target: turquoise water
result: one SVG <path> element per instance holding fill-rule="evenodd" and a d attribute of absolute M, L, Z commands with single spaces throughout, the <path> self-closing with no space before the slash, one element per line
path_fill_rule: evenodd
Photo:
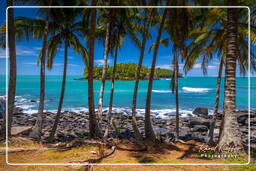
<path fill-rule="evenodd" d="M 212 110 L 214 103 L 215 97 L 216 77 L 185 77 L 179 79 L 180 108 L 182 113 L 191 113 L 192 110 L 197 107 L 206 107 Z M 39 92 L 40 80 L 39 76 L 18 76 L 17 81 L 17 93 L 16 104 L 24 108 L 25 111 L 32 113 L 36 112 L 38 103 L 31 102 L 31 100 L 39 100 Z M 79 78 L 79 76 L 69 76 L 67 79 L 65 96 L 63 106 L 63 110 L 83 111 L 87 111 L 87 81 L 72 80 L 75 78 Z M 175 97 L 170 90 L 170 80 L 157 80 L 153 82 L 152 103 L 152 111 L 162 114 L 167 113 L 174 113 L 175 109 Z M 122 110 L 129 113 L 131 108 L 134 84 L 134 81 L 115 81 L 115 87 L 114 104 L 115 110 Z M 62 76 L 46 76 L 46 110 L 56 110 L 58 105 L 58 99 L 60 94 L 61 82 Z M 236 79 L 237 83 L 237 109 L 248 109 L 248 78 L 239 77 Z M 138 93 L 138 109 L 144 110 L 145 106 L 148 81 L 140 81 Z M 256 90 L 256 78 L 251 78 L 251 107 L 256 108 L 255 104 L 256 102 L 255 98 Z M 110 81 L 107 81 L 105 90 L 104 103 L 104 107 L 108 106 L 110 90 Z M 98 98 L 101 81 L 94 81 L 95 106 L 98 102 Z M 5 97 L 5 76 L 0 76 L 0 95 Z M 223 102 L 223 80 L 222 82 L 220 107 L 222 108 Z"/>

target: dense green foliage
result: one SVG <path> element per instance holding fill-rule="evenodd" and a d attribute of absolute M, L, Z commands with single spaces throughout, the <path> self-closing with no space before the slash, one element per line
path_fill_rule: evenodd
<path fill-rule="evenodd" d="M 135 79 L 135 75 L 137 66 L 137 64 L 133 63 L 118 63 L 116 67 L 116 73 L 115 78 L 117 79 L 126 80 Z M 156 68 L 155 73 L 155 79 L 166 78 L 172 77 L 173 72 L 170 70 L 166 69 Z M 148 77 L 150 73 L 150 68 L 146 67 L 147 66 L 142 66 L 140 75 L 140 79 L 148 79 Z M 93 76 L 95 79 L 100 79 L 102 76 L 102 72 L 103 68 L 101 67 L 94 67 L 94 71 Z M 107 71 L 107 79 L 108 79 L 112 78 L 113 66 L 110 66 Z M 84 74 L 84 75 L 87 79 L 88 75 L 88 71 L 89 70 L 85 69 Z M 179 74 L 180 78 L 182 75 L 183 74 Z"/>

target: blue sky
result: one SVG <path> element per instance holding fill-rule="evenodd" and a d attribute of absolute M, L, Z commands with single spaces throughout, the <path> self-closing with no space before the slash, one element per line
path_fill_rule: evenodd
<path fill-rule="evenodd" d="M 28 41 L 24 40 L 16 43 L 17 59 L 17 71 L 19 75 L 39 75 L 39 70 L 40 68 L 37 64 L 37 58 L 40 50 L 42 46 L 42 41 L 34 40 L 32 39 Z M 118 62 L 130 62 L 137 63 L 140 54 L 140 50 L 136 47 L 132 41 L 126 38 L 118 56 Z M 68 53 L 68 75 L 82 75 L 85 66 L 82 61 L 80 56 L 75 53 L 70 47 Z M 171 65 L 172 61 L 172 51 L 170 46 L 166 47 L 160 46 L 158 53 L 157 60 L 157 67 L 169 69 L 172 69 Z M 45 74 L 52 75 L 61 75 L 63 67 L 63 47 L 61 47 L 54 61 L 54 64 L 52 70 L 47 70 Z M 151 32 L 152 36 L 152 40 L 147 42 L 143 64 L 143 65 L 151 67 L 152 53 L 148 53 L 148 48 L 150 47 L 151 43 L 155 41 L 156 37 L 157 29 L 153 29 Z M 95 65 L 100 66 L 103 62 L 103 42 L 97 41 L 95 49 Z M 39 16 L 35 9 L 15 9 L 15 16 L 35 17 Z M 208 70 L 208 76 L 216 76 L 217 74 L 219 61 L 216 57 L 214 60 L 209 63 Z M 198 61 L 194 68 L 186 76 L 203 76 L 201 68 L 201 61 Z M 5 63 L 6 59 L 5 54 L 5 50 L 1 49 L 0 54 L 0 75 L 5 74 Z M 5 4 L 1 0 L 0 5 L 1 14 L 0 21 L 1 25 L 5 20 Z M 183 65 L 180 61 L 180 72 L 183 73 Z M 112 65 L 112 56 L 109 56 L 109 65 Z M 168 34 L 164 33 L 161 38 L 166 38 Z"/>

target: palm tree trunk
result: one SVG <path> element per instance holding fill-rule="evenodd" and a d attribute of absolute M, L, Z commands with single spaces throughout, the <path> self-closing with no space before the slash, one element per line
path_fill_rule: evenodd
<path fill-rule="evenodd" d="M 156 45 L 154 51 L 152 62 L 151 69 L 148 86 L 146 102 L 145 115 L 145 133 L 146 139 L 150 140 L 154 142 L 156 141 L 156 137 L 152 126 L 151 119 L 150 111 L 151 105 L 151 99 L 153 83 L 155 69 L 157 53 L 158 53 L 159 44 L 163 28 L 165 19 L 166 18 L 167 10 L 166 8 L 164 11 L 164 12 L 160 26 L 158 32 L 157 36 Z"/>
<path fill-rule="evenodd" d="M 102 75 L 101 85 L 100 92 L 98 107 L 98 115 L 101 120 L 102 117 L 102 113 L 103 99 L 105 84 L 105 80 L 107 75 L 108 63 L 108 59 L 109 45 L 110 29 L 110 23 L 111 22 L 107 23 L 106 34 L 104 48 L 104 61 Z"/>
<path fill-rule="evenodd" d="M 112 74 L 111 85 L 111 89 L 110 98 L 109 109 L 108 120 L 108 124 L 104 134 L 104 138 L 108 137 L 109 131 L 110 127 L 111 129 L 112 119 L 112 111 L 113 101 L 114 89 L 115 75 L 116 71 L 116 67 L 118 52 L 118 47 L 116 47 L 115 52 L 114 61 Z M 118 35 L 117 37 L 119 37 Z"/>
<path fill-rule="evenodd" d="M 137 125 L 136 114 L 137 96 L 138 89 L 140 76 L 141 69 L 144 56 L 145 47 L 147 38 L 146 37 L 148 33 L 148 30 L 150 22 L 149 20 L 144 22 L 144 32 L 143 36 L 142 45 L 140 49 L 140 56 L 139 61 L 136 72 L 135 79 L 135 83 L 133 96 L 132 107 L 132 125 L 134 133 L 135 139 L 140 140 L 142 140 L 142 135 L 141 135 Z M 149 19 L 150 19 L 152 15 L 152 9 Z"/>
<path fill-rule="evenodd" d="M 96 9 L 91 9 L 90 26 L 89 50 L 88 78 L 88 97 L 89 115 L 89 126 L 90 138 L 96 138 L 101 136 L 101 134 L 98 123 L 97 119 L 96 119 L 94 102 L 93 81 L 94 62 L 94 46 L 96 25 Z M 96 4 L 96 0 L 93 0 L 92 3 L 93 6 L 97 5 Z"/>
<path fill-rule="evenodd" d="M 62 83 L 61 94 L 60 96 L 58 108 L 54 123 L 53 127 L 50 133 L 49 140 L 49 141 L 53 140 L 55 133 L 56 132 L 59 121 L 62 108 L 63 102 L 65 91 L 66 79 L 67 67 L 67 63 L 68 47 L 68 41 L 66 40 L 65 39 L 64 55 L 64 63 L 63 74 Z"/>
<path fill-rule="evenodd" d="M 46 45 L 48 33 L 48 17 L 47 15 L 45 22 L 44 34 L 43 41 L 42 54 L 40 62 L 41 62 L 40 69 L 40 98 L 38 111 L 36 123 L 33 128 L 30 134 L 30 137 L 40 140 L 41 138 L 42 131 L 43 115 L 44 106 L 45 88 L 45 63 Z"/>
<path fill-rule="evenodd" d="M 220 90 L 221 80 L 223 64 L 224 60 L 224 56 L 222 56 L 219 66 L 218 78 L 217 79 L 216 91 L 215 102 L 213 116 L 212 121 L 210 125 L 209 135 L 208 135 L 209 137 L 208 144 L 213 145 L 214 143 L 214 130 L 217 116 L 218 112 L 219 102 Z"/>
<path fill-rule="evenodd" d="M 178 86 L 178 71 L 179 73 L 178 58 L 176 51 L 177 52 L 175 49 L 174 60 L 174 67 L 175 65 L 174 69 L 175 67 L 174 74 L 174 80 L 175 92 L 176 108 L 176 134 L 175 138 L 177 142 L 179 139 L 179 101 Z"/>
<path fill-rule="evenodd" d="M 228 16 L 227 32 L 227 53 L 226 60 L 225 75 L 226 79 L 225 84 L 225 93 L 224 110 L 223 127 L 221 134 L 220 139 L 216 148 L 220 151 L 226 151 L 231 147 L 235 148 L 235 152 L 241 151 L 243 148 L 242 143 L 241 134 L 237 120 L 236 113 L 236 61 L 238 52 L 237 45 L 237 9 L 233 8 L 229 8 L 227 16 Z M 236 5 L 236 1 L 229 1 L 229 5 Z"/>
<path fill-rule="evenodd" d="M 13 113 L 15 105 L 14 104 L 15 100 L 16 88 L 16 51 L 15 38 L 15 34 L 14 19 L 13 8 L 9 8 L 8 11 L 8 49 L 10 61 L 10 75 L 8 89 L 7 104 L 8 102 L 7 116 L 3 115 L 4 119 L 3 127 L 2 128 L 1 132 L 5 137 L 6 129 L 6 122 L 7 124 L 8 137 L 12 136 L 11 135 L 11 129 Z M 7 0 L 7 7 L 9 6 L 13 6 L 13 0 Z M 8 119 L 8 123 L 7 121 Z"/>

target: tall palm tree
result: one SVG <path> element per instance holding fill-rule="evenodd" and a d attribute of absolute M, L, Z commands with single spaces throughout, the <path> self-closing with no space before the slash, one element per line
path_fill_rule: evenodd
<path fill-rule="evenodd" d="M 116 67 L 118 54 L 118 50 L 120 49 L 122 45 L 124 40 L 124 36 L 128 36 L 135 44 L 135 45 L 140 46 L 141 43 L 136 33 L 137 33 L 139 25 L 132 22 L 135 19 L 137 19 L 136 14 L 137 14 L 137 10 L 135 9 L 131 10 L 125 9 L 115 9 L 113 12 L 112 20 L 113 22 L 110 43 L 109 51 L 112 52 L 115 50 L 114 55 L 114 60 L 112 73 L 111 84 L 110 98 L 108 116 L 108 126 L 105 131 L 104 137 L 108 136 L 109 129 L 112 123 L 112 109 L 113 105 L 114 89 L 115 81 Z"/>
<path fill-rule="evenodd" d="M 40 139 L 41 137 L 42 132 L 43 114 L 44 106 L 45 88 L 45 63 L 46 45 L 48 33 L 48 23 L 49 17 L 47 16 L 45 20 L 44 35 L 43 40 L 43 44 L 40 62 L 40 98 L 38 111 L 37 118 L 36 122 L 30 133 L 30 137 L 37 139 Z"/>
<path fill-rule="evenodd" d="M 217 146 L 218 150 L 223 151 L 227 150 L 227 148 L 231 147 L 235 147 L 235 150 L 238 151 L 242 150 L 243 148 L 241 136 L 241 132 L 240 132 L 237 120 L 237 116 L 235 115 L 236 109 L 236 82 L 235 84 L 236 76 L 236 62 L 238 53 L 237 42 L 237 9 L 233 8 L 229 8 L 227 12 L 227 52 L 225 68 L 225 92 L 224 96 L 225 100 L 224 101 L 224 117 L 222 121 L 223 123 L 223 128 L 221 132 L 220 138 Z M 229 1 L 229 5 L 236 5 L 237 1 Z"/>
<path fill-rule="evenodd" d="M 155 68 L 156 63 L 156 59 L 158 51 L 160 41 L 162 32 L 163 30 L 164 24 L 168 9 L 164 9 L 164 11 L 159 28 L 156 40 L 156 45 L 154 49 L 153 57 L 152 61 L 151 68 L 148 85 L 147 96 L 146 100 L 145 117 L 145 122 L 144 120 L 145 126 L 145 133 L 146 139 L 150 140 L 154 142 L 156 141 L 156 137 L 152 126 L 151 119 L 150 111 L 151 105 L 151 98 L 153 83 Z M 167 5 L 169 5 L 169 1 L 167 1 Z"/>
<path fill-rule="evenodd" d="M 179 139 L 179 102 L 178 83 L 179 63 L 180 59 L 184 58 L 185 54 L 185 43 L 188 39 L 188 34 L 191 29 L 192 25 L 192 17 L 189 11 L 189 9 L 181 8 L 183 9 L 172 9 L 169 14 L 168 19 L 166 26 L 166 29 L 170 36 L 170 41 L 172 41 L 173 45 L 173 66 L 174 70 L 171 82 L 171 87 L 173 94 L 175 90 L 175 94 L 176 114 L 176 123 L 175 140 L 178 141 Z M 174 1 L 172 5 L 176 6 L 177 5 L 186 5 L 184 0 L 180 1 Z"/>
<path fill-rule="evenodd" d="M 8 89 L 8 95 L 7 99 L 8 107 L 7 111 L 8 111 L 7 116 L 4 115 L 4 117 L 9 117 L 8 118 L 8 126 L 7 124 L 8 130 L 7 128 L 8 134 L 8 136 L 11 136 L 11 131 L 12 119 L 13 115 L 15 98 L 16 90 L 16 77 L 17 73 L 16 68 L 16 54 L 15 35 L 14 16 L 13 12 L 13 8 L 9 8 L 8 11 L 8 24 L 7 22 L 8 28 L 8 40 L 7 44 L 10 61 L 10 75 Z M 13 0 L 7 0 L 7 7 L 12 6 L 13 6 Z M 5 134 L 5 131 L 6 123 L 4 123 L 3 125 L 2 133 Z M 7 122 L 7 119 L 5 118 L 4 118 L 4 122 L 6 122 Z"/>
<path fill-rule="evenodd" d="M 90 31 L 89 38 L 89 54 L 88 59 L 89 57 L 88 64 L 88 97 L 89 115 L 89 127 L 90 137 L 93 138 L 97 138 L 101 136 L 101 135 L 97 119 L 95 113 L 94 101 L 93 84 L 93 78 L 94 60 L 94 46 L 96 27 L 96 19 L 97 11 L 94 7 L 93 9 L 90 9 L 91 14 L 90 15 L 90 28 L 89 33 Z M 96 4 L 96 0 L 93 0 L 92 3 L 93 6 L 97 5 Z"/>
<path fill-rule="evenodd" d="M 145 13 L 149 13 L 144 19 L 144 24 L 143 22 L 144 27 L 143 28 L 142 43 L 140 49 L 140 55 L 139 60 L 136 71 L 135 78 L 135 82 L 133 95 L 132 104 L 132 124 L 135 138 L 138 140 L 142 140 L 142 136 L 140 133 L 137 125 L 136 114 L 137 98 L 140 75 L 143 60 L 147 37 L 148 37 L 149 27 L 151 22 L 150 21 L 152 17 L 153 13 L 153 9 L 145 9 Z"/>
<path fill-rule="evenodd" d="M 223 9 L 210 9 L 207 11 L 205 11 L 204 15 L 200 17 L 203 24 L 198 28 L 193 29 L 190 33 L 190 38 L 192 43 L 189 44 L 187 48 L 187 55 L 186 55 L 184 68 L 186 73 L 190 70 L 199 58 L 201 55 L 205 59 L 206 56 L 209 60 L 213 59 L 213 54 L 216 54 L 217 57 L 221 58 L 220 61 L 218 74 L 216 86 L 216 92 L 213 116 L 212 119 L 208 136 L 209 138 L 208 143 L 214 145 L 213 137 L 214 129 L 219 106 L 220 86 L 223 66 L 224 65 L 225 57 L 227 54 L 226 50 L 226 46 L 222 46 L 227 44 L 226 40 L 227 32 L 225 26 L 226 21 L 225 19 L 226 15 L 223 11 Z M 238 39 L 239 44 L 238 46 L 239 50 L 238 61 L 240 67 L 240 71 L 243 76 L 246 72 L 248 63 L 248 48 L 247 41 L 248 33 L 246 21 L 240 21 L 238 24 Z M 253 66 L 255 59 L 255 55 L 251 50 L 251 60 L 252 70 L 256 70 Z M 202 69 L 205 70 L 208 64 L 202 64 Z M 251 39 L 255 41 L 255 36 L 251 35 Z M 243 18 L 242 14 L 239 18 Z M 220 15 L 216 15 L 217 12 Z M 204 61 L 208 61 L 208 60 L 201 60 Z"/>
<path fill-rule="evenodd" d="M 109 18 L 108 19 L 106 25 L 106 30 L 104 46 L 104 57 L 103 68 L 101 81 L 101 85 L 99 98 L 98 107 L 98 116 L 101 120 L 102 116 L 103 98 L 105 86 L 105 82 L 107 73 L 108 64 L 109 46 L 110 46 L 109 44 L 110 34 L 112 26 L 112 14 L 114 9 L 109 9 L 107 14 Z M 102 17 L 104 16 L 103 14 Z"/>
<path fill-rule="evenodd" d="M 80 53 L 87 65 L 87 52 L 86 50 L 81 43 L 78 37 L 78 33 L 81 33 L 81 27 L 84 27 L 83 22 L 77 20 L 79 16 L 81 11 L 78 9 L 58 9 L 59 20 L 55 24 L 54 32 L 51 34 L 47 42 L 48 55 L 47 68 L 52 69 L 53 64 L 53 60 L 60 45 L 64 44 L 64 61 L 63 74 L 61 92 L 58 107 L 57 113 L 55 119 L 52 130 L 51 130 L 49 138 L 49 141 L 53 140 L 54 135 L 57 129 L 57 126 L 59 121 L 62 108 L 65 91 L 66 77 L 67 71 L 68 55 L 68 51 L 69 47 L 73 47 L 76 53 Z"/>

